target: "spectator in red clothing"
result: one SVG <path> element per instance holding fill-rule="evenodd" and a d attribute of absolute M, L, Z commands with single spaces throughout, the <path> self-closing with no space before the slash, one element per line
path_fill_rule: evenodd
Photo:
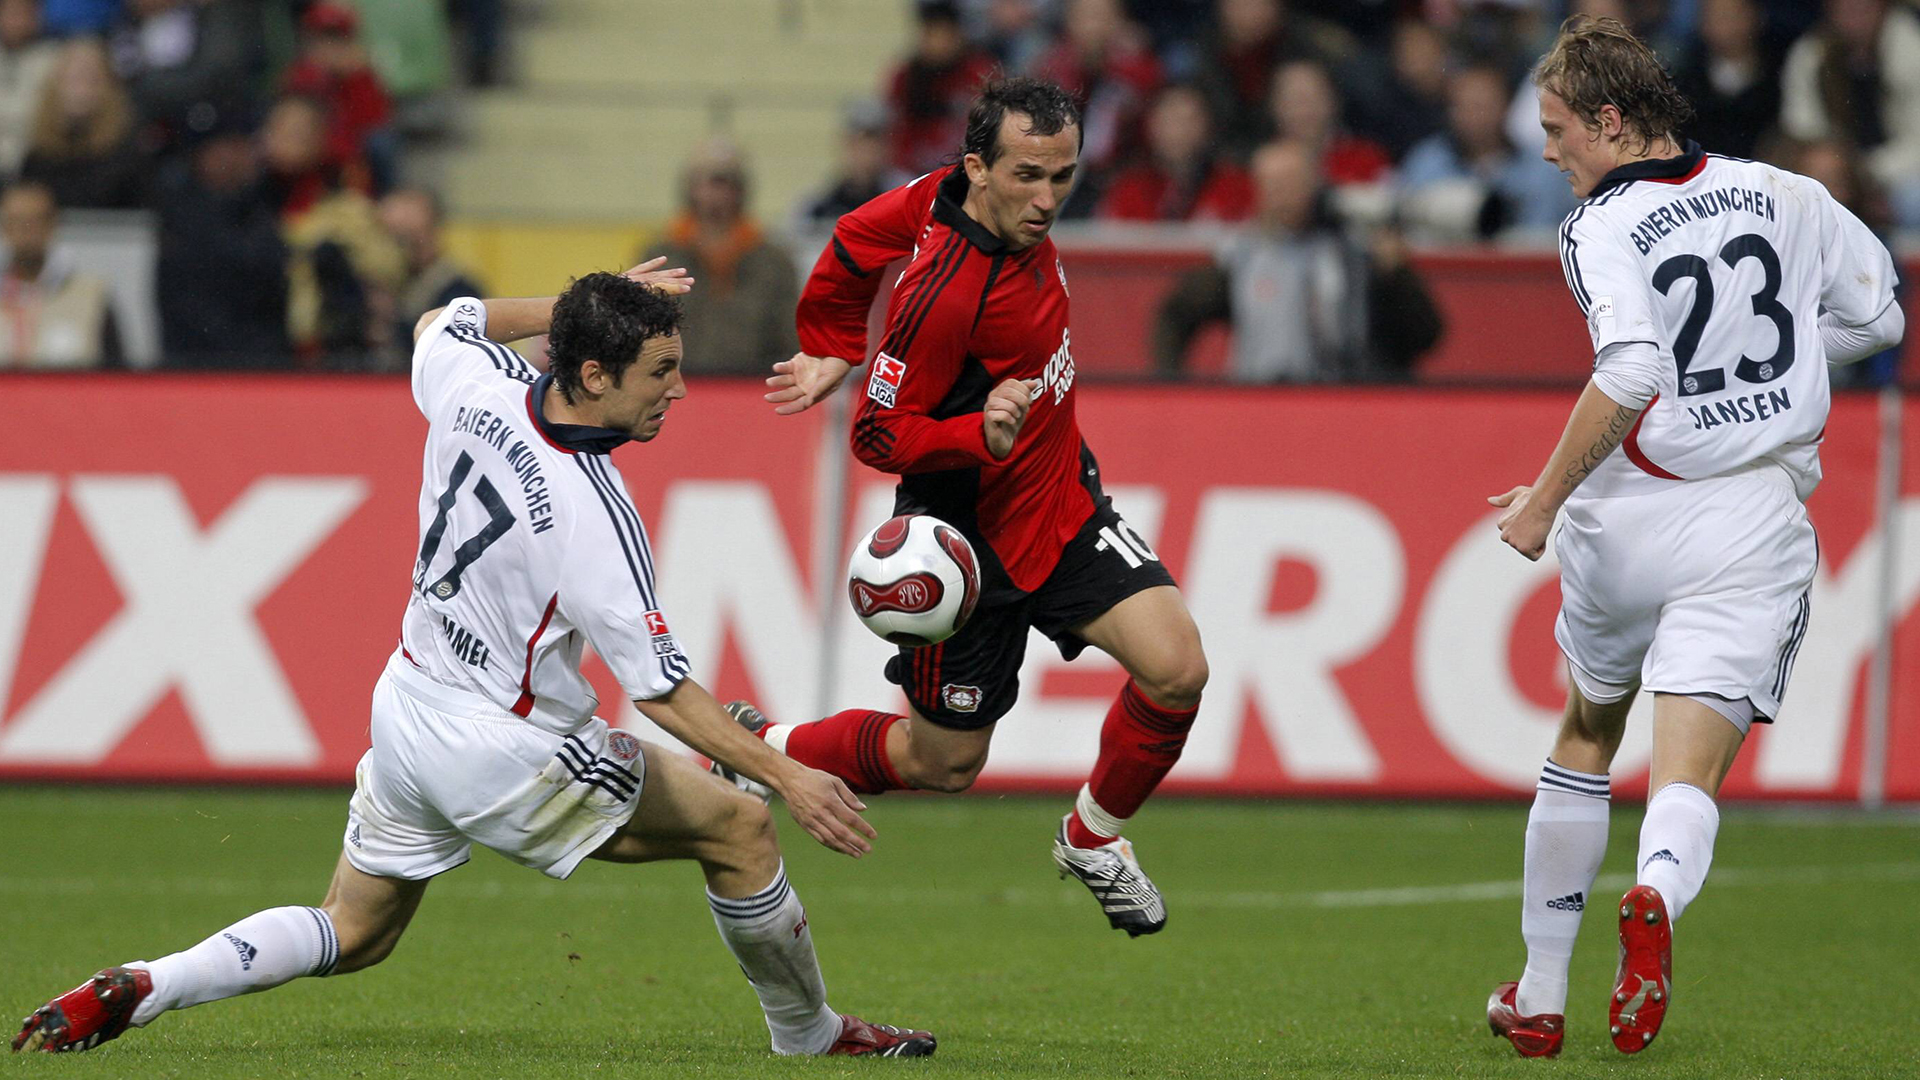
<path fill-rule="evenodd" d="M 393 106 L 358 37 L 357 15 L 352 8 L 325 0 L 309 5 L 301 20 L 301 53 L 286 71 L 282 91 L 311 98 L 324 105 L 327 120 L 326 151 L 329 163 L 343 168 L 366 162 L 377 191 L 391 186 L 396 165 L 397 145 L 390 127 Z"/>
<path fill-rule="evenodd" d="M 369 189 L 364 169 L 344 168 L 330 161 L 325 114 L 320 103 L 303 96 L 289 95 L 273 104 L 260 131 L 260 154 L 266 172 L 265 186 L 283 220 L 290 222 L 306 213 L 331 192 L 342 186 L 366 193 Z"/>
<path fill-rule="evenodd" d="M 892 124 L 891 137 L 893 165 L 915 176 L 938 167 L 949 157 L 952 147 L 961 141 L 969 101 L 992 69 L 991 59 L 974 49 L 964 35 L 958 5 L 950 0 L 932 0 L 917 7 L 918 33 L 913 53 L 890 77 L 887 95 Z"/>
<path fill-rule="evenodd" d="M 1297 60 L 1285 64 L 1275 73 L 1270 100 L 1270 113 L 1275 139 L 1300 142 L 1318 153 L 1323 179 L 1334 187 L 1385 181 L 1392 161 L 1380 144 L 1348 132 L 1342 123 L 1342 101 L 1325 65 L 1314 60 Z"/>
<path fill-rule="evenodd" d="M 1164 78 L 1159 63 L 1147 47 L 1144 33 L 1128 19 L 1120 0 L 1072 0 L 1067 7 L 1063 39 L 1037 63 L 1036 75 L 1065 89 L 1081 105 L 1085 136 L 1080 158 L 1080 201 L 1068 204 L 1069 216 L 1090 212 L 1103 176 L 1132 156 L 1144 144 L 1143 120 L 1147 105 Z"/>
<path fill-rule="evenodd" d="M 1254 198 L 1252 183 L 1243 169 L 1214 152 L 1211 120 L 1204 95 L 1191 84 L 1173 84 L 1161 90 L 1147 119 L 1148 156 L 1117 175 L 1099 206 L 1098 215 L 1105 218 L 1148 221 L 1241 220 L 1250 214 Z"/>

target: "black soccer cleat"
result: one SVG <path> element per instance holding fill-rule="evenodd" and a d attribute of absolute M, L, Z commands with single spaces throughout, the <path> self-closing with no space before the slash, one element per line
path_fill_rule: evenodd
<path fill-rule="evenodd" d="M 759 799 L 763 802 L 770 802 L 772 790 L 767 786 L 744 776 L 717 761 L 712 761 L 708 769 L 711 773 L 740 790 Z M 744 700 L 736 700 L 725 704 L 724 709 L 734 720 L 749 732 L 758 736 L 770 722 L 756 707 Z"/>
<path fill-rule="evenodd" d="M 1085 849 L 1072 846 L 1067 839 L 1067 819 L 1063 818 L 1053 846 L 1053 857 L 1063 879 L 1070 874 L 1090 889 L 1114 929 L 1123 929 L 1132 937 L 1155 933 L 1165 926 L 1167 917 L 1161 893 L 1139 866 L 1129 842 L 1121 837 L 1097 848 Z"/>

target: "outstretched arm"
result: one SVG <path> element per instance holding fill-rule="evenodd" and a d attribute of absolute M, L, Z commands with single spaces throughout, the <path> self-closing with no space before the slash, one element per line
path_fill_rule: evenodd
<path fill-rule="evenodd" d="M 708 691 L 688 677 L 663 697 L 634 700 L 637 709 L 661 728 L 696 751 L 770 787 L 783 797 L 793 818 L 821 845 L 856 858 L 870 850 L 875 831 L 858 813 L 866 807 L 839 778 L 808 767 L 769 748 L 763 741 L 744 730 L 729 717 Z"/>
<path fill-rule="evenodd" d="M 485 336 L 495 342 L 508 343 L 547 333 L 551 325 L 553 307 L 558 296 L 533 298 L 490 298 L 482 300 L 487 312 Z M 656 257 L 626 271 L 621 275 L 670 295 L 685 294 L 695 282 L 684 268 L 661 269 L 666 257 Z M 423 314 L 414 327 L 415 342 L 444 309 L 437 308 Z"/>

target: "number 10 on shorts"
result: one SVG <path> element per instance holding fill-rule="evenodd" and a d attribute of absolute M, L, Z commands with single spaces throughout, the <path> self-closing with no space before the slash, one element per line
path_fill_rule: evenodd
<path fill-rule="evenodd" d="M 1110 526 L 1103 526 L 1099 531 L 1100 540 L 1094 545 L 1097 551 L 1115 550 L 1125 561 L 1130 568 L 1137 568 L 1150 561 L 1159 562 L 1158 558 L 1151 548 L 1127 522 L 1121 520 Z"/>

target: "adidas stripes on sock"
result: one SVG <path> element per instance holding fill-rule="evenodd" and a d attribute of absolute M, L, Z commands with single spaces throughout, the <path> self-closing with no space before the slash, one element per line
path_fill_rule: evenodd
<path fill-rule="evenodd" d="M 1676 781 L 1666 785 L 1650 797 L 1640 833 L 1637 883 L 1658 889 L 1665 903 L 1669 918 L 1675 921 L 1701 890 L 1711 864 L 1719 817 L 1715 801 L 1700 788 Z"/>
<path fill-rule="evenodd" d="M 751 896 L 731 900 L 706 893 L 719 932 L 759 997 L 772 1038 L 772 1050 L 779 1054 L 820 1054 L 830 1048 L 839 1036 L 840 1017 L 827 1007 L 825 990 L 804 911 L 781 866 L 771 883 Z"/>
<path fill-rule="evenodd" d="M 167 1011 L 270 989 L 299 977 L 330 975 L 339 958 L 339 944 L 331 919 L 321 908 L 286 906 L 257 912 L 183 951 L 150 962 L 136 961 L 125 966 L 149 970 L 154 991 L 138 1005 L 130 1023 L 141 1027 Z"/>
<path fill-rule="evenodd" d="M 1585 774 L 1562 768 L 1549 759 L 1544 765 L 1528 820 L 1523 877 L 1522 933 L 1527 947 L 1527 963 L 1517 991 L 1515 1007 L 1521 1015 L 1564 1014 L 1569 967 L 1581 918 L 1606 851 L 1611 784 L 1607 774 Z"/>

